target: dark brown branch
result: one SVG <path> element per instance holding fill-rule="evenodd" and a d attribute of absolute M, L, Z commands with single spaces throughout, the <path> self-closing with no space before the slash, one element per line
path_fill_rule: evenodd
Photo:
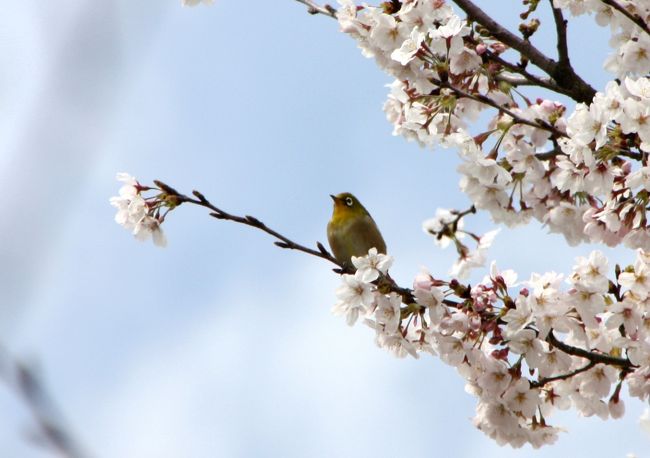
<path fill-rule="evenodd" d="M 639 152 L 635 152 L 628 150 L 624 149 L 620 149 L 617 156 L 621 156 L 630 158 L 635 160 L 640 161 L 643 159 L 643 153 Z"/>
<path fill-rule="evenodd" d="M 322 6 L 310 0 L 295 0 L 307 6 L 308 8 L 308 13 L 313 14 L 320 14 L 336 19 L 336 9 L 331 6 L 327 4 L 323 5 Z"/>
<path fill-rule="evenodd" d="M 556 30 L 557 38 L 558 60 L 558 65 L 560 68 L 571 69 L 571 66 L 569 58 L 567 40 L 567 21 L 563 18 L 562 10 L 553 6 L 553 0 L 548 0 L 551 4 Z"/>
<path fill-rule="evenodd" d="M 470 0 L 453 0 L 467 15 L 470 20 L 477 22 L 490 31 L 492 36 L 508 46 L 518 51 L 529 59 L 534 64 L 547 73 L 551 75 L 555 69 L 556 63 L 541 52 L 529 42 L 517 36 L 495 21 Z"/>
<path fill-rule="evenodd" d="M 543 386 L 551 382 L 559 380 L 565 380 L 570 378 L 578 374 L 586 371 L 594 367 L 597 364 L 591 360 L 587 365 L 568 373 L 560 375 L 550 377 L 542 378 L 537 381 L 534 381 L 530 383 L 531 388 L 538 388 Z"/>
<path fill-rule="evenodd" d="M 297 250 L 329 261 L 337 266 L 334 270 L 338 273 L 354 273 L 353 269 L 338 262 L 327 250 L 322 243 L 317 242 L 317 250 L 312 249 L 291 240 L 287 237 L 270 228 L 258 219 L 252 216 L 239 216 L 228 213 L 209 202 L 205 196 L 197 190 L 193 191 L 194 198 L 181 194 L 170 186 L 158 180 L 153 181 L 166 195 L 165 199 L 174 206 L 186 203 L 197 205 L 211 210 L 210 215 L 217 219 L 227 220 L 259 229 L 277 239 L 274 244 L 280 248 Z M 416 302 L 411 290 L 407 288 L 400 287 L 389 275 L 383 275 L 375 283 L 379 289 L 386 288 L 400 295 L 404 304 L 411 304 Z"/>
<path fill-rule="evenodd" d="M 617 11 L 622 14 L 638 26 L 647 34 L 650 35 L 650 28 L 643 18 L 637 14 L 633 14 L 626 9 L 615 0 L 599 0 L 603 3 L 609 6 Z"/>
<path fill-rule="evenodd" d="M 546 78 L 535 75 L 529 72 L 524 68 L 522 67 L 507 61 L 496 54 L 488 50 L 485 54 L 487 58 L 503 66 L 512 72 L 520 74 L 526 79 L 530 81 L 532 85 L 536 85 L 555 92 L 570 96 L 570 91 L 561 87 L 551 78 Z"/>
<path fill-rule="evenodd" d="M 67 430 L 62 426 L 59 415 L 55 415 L 52 403 L 38 378 L 31 368 L 23 363 L 13 360 L 4 350 L 0 348 L 0 378 L 23 399 L 38 427 L 38 440 L 62 457 L 69 458 L 80 458 L 84 456 Z"/>
<path fill-rule="evenodd" d="M 536 153 L 535 156 L 537 159 L 542 161 L 551 159 L 558 156 L 559 155 L 564 155 L 564 154 L 559 147 L 557 147 L 553 149 L 542 153 Z"/>
<path fill-rule="evenodd" d="M 210 215 L 218 219 L 228 220 L 260 229 L 278 240 L 274 243 L 282 248 L 300 251 L 326 260 L 331 262 L 340 268 L 344 267 L 324 248 L 320 241 L 317 245 L 317 250 L 306 247 L 293 241 L 267 226 L 258 219 L 252 216 L 239 216 L 228 213 L 212 204 L 198 191 L 192 191 L 196 199 L 183 195 L 167 185 L 155 179 L 154 183 L 167 194 L 178 198 L 178 203 L 190 203 L 207 208 L 212 211 Z"/>
<path fill-rule="evenodd" d="M 555 157 L 559 155 L 566 155 L 558 146 L 553 149 L 545 152 L 535 154 L 535 157 L 540 160 L 548 160 Z M 617 156 L 623 157 L 627 157 L 634 160 L 641 161 L 643 157 L 642 153 L 630 151 L 630 150 L 621 149 L 617 152 Z"/>
<path fill-rule="evenodd" d="M 497 110 L 506 114 L 512 118 L 514 123 L 528 125 L 540 129 L 548 131 L 559 137 L 566 136 L 566 134 L 562 132 L 555 127 L 540 119 L 533 121 L 528 120 L 516 114 L 512 111 L 496 102 L 484 95 L 480 94 L 475 94 L 469 93 L 455 87 L 448 82 L 445 82 L 435 78 L 430 78 L 430 81 L 437 85 L 451 90 L 455 94 L 460 97 L 468 98 L 479 102 L 497 109 Z"/>
<path fill-rule="evenodd" d="M 560 87 L 564 88 L 573 99 L 579 102 L 591 103 L 596 91 L 571 69 L 566 72 L 558 63 L 541 52 L 528 41 L 521 38 L 514 34 L 490 17 L 470 0 L 453 0 L 467 15 L 469 19 L 478 23 L 487 29 L 493 37 L 510 47 L 518 51 L 521 55 L 526 57 L 529 61 L 541 69 L 554 79 Z"/>
<path fill-rule="evenodd" d="M 459 222 L 466 216 L 470 214 L 476 214 L 477 210 L 475 206 L 471 205 L 469 208 L 463 211 L 452 210 L 450 213 L 455 215 L 454 219 L 447 223 L 443 223 L 443 226 L 441 230 L 437 232 L 435 231 L 429 230 L 429 234 L 436 236 L 439 241 L 443 236 L 449 236 L 455 234 L 457 231 Z"/>
<path fill-rule="evenodd" d="M 469 208 L 463 211 L 457 211 L 455 210 L 450 213 L 457 215 L 452 223 L 453 225 L 457 225 L 460 220 L 466 216 L 472 214 L 476 214 L 477 210 L 475 206 L 471 205 Z"/>
<path fill-rule="evenodd" d="M 628 360 L 624 358 L 620 358 L 600 353 L 595 353 L 576 347 L 567 344 L 557 339 L 551 330 L 547 336 L 546 341 L 553 346 L 568 354 L 586 359 L 595 364 L 599 363 L 608 365 L 617 366 L 622 368 L 631 369 L 637 367 Z"/>

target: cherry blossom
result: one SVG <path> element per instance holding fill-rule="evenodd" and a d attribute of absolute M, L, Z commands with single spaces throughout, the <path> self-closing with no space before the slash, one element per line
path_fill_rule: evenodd
<path fill-rule="evenodd" d="M 380 274 L 387 274 L 388 270 L 392 264 L 393 258 L 387 255 L 378 253 L 377 248 L 371 248 L 369 251 L 367 256 L 351 258 L 353 264 L 357 270 L 356 271 L 355 275 L 361 282 L 371 282 L 377 279 Z"/>
<path fill-rule="evenodd" d="M 160 214 L 159 202 L 149 201 L 142 196 L 143 192 L 153 188 L 141 186 L 135 178 L 126 173 L 117 173 L 117 180 L 125 184 L 120 189 L 117 196 L 110 198 L 110 204 L 118 209 L 117 214 L 115 216 L 115 221 L 126 229 L 132 232 L 136 239 L 143 241 L 147 240 L 151 238 L 155 245 L 162 247 L 166 246 L 167 241 L 160 225 L 165 217 Z"/>

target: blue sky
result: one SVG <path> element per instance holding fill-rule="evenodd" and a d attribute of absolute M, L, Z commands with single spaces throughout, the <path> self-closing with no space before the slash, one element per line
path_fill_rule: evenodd
<path fill-rule="evenodd" d="M 451 150 L 423 150 L 393 135 L 381 109 L 389 81 L 327 17 L 310 17 L 296 1 L 217 1 L 213 7 L 182 8 L 179 1 L 73 0 L 56 3 L 4 1 L 0 29 L 0 200 L 4 214 L 0 221 L 0 341 L 14 354 L 36 365 L 75 436 L 94 457 L 415 456 L 572 456 L 613 457 L 635 450 L 641 458 L 649 443 L 636 424 L 644 406 L 631 400 L 624 420 L 603 422 L 569 413 L 554 416 L 555 422 L 569 428 L 556 445 L 539 451 L 500 448 L 471 426 L 475 400 L 465 392 L 459 375 L 435 358 L 397 360 L 375 346 L 370 328 L 352 327 L 330 313 L 338 278 L 322 260 L 276 248 L 262 232 L 213 219 L 199 208 L 179 208 L 165 222 L 169 245 L 165 250 L 137 242 L 114 222 L 108 198 L 117 192 L 116 172 L 127 171 L 145 182 L 158 178 L 186 192 L 197 188 L 224 210 L 254 215 L 299 242 L 325 242 L 325 227 L 331 212 L 330 193 L 353 191 L 376 218 L 395 260 L 391 275 L 407 286 L 422 265 L 442 277 L 454 260 L 453 252 L 439 250 L 419 227 L 438 207 L 467 208 L 468 200 L 458 191 L 457 158 Z M 588 254 L 592 247 L 567 248 L 561 238 L 532 223 L 528 228 L 502 231 L 489 255 L 502 267 L 516 269 L 524 279 L 533 271 L 570 271 L 575 256 Z M 0 385 L 0 457 L 50 457 L 24 439 L 32 424 L 26 408 Z M 570 35 L 589 34 L 592 49 L 574 49 L 574 62 L 598 88 L 608 79 L 599 66 L 607 51 L 607 32 L 582 19 Z M 493 228 L 488 218 L 479 215 L 466 222 L 479 234 Z M 519 2 L 505 1 L 495 16 L 505 21 Z M 617 261 L 630 262 L 634 255 L 624 250 L 604 250 Z M 552 54 L 552 34 L 539 43 Z"/>

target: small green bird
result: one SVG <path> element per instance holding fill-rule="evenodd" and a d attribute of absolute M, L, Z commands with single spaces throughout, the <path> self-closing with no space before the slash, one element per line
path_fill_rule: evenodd
<path fill-rule="evenodd" d="M 331 195 L 334 202 L 333 213 L 327 227 L 327 233 L 329 244 L 337 261 L 346 266 L 351 266 L 351 256 L 367 256 L 369 249 L 375 247 L 379 253 L 387 254 L 386 244 L 374 220 L 358 199 L 349 193 L 342 193 L 335 196 Z"/>

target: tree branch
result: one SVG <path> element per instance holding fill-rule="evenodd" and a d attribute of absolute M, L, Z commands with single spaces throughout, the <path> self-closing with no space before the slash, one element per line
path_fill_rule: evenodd
<path fill-rule="evenodd" d="M 550 75 L 554 72 L 556 64 L 554 61 L 542 53 L 534 46 L 529 42 L 517 36 L 491 18 L 482 10 L 470 0 L 453 0 L 467 15 L 470 20 L 477 22 L 489 30 L 492 35 L 501 42 L 518 51 L 529 59 L 534 64 Z"/>
<path fill-rule="evenodd" d="M 510 47 L 516 50 L 523 56 L 527 57 L 529 61 L 541 69 L 554 79 L 560 87 L 564 88 L 570 96 L 579 102 L 591 103 L 596 91 L 571 69 L 567 72 L 555 61 L 545 55 L 529 42 L 517 36 L 490 17 L 470 0 L 453 0 L 467 15 L 469 19 L 478 23 L 490 31 L 493 37 Z"/>
<path fill-rule="evenodd" d="M 305 5 L 308 7 L 308 13 L 313 15 L 320 14 L 336 19 L 337 10 L 328 4 L 322 5 L 322 6 L 310 0 L 296 0 L 296 1 Z"/>
<path fill-rule="evenodd" d="M 643 18 L 636 14 L 632 14 L 615 0 L 599 0 L 603 3 L 609 6 L 617 11 L 626 17 L 642 29 L 646 34 L 650 35 L 650 28 Z"/>
<path fill-rule="evenodd" d="M 448 89 L 458 96 L 468 98 L 479 102 L 497 109 L 497 110 L 506 114 L 512 118 L 515 123 L 528 125 L 540 129 L 548 131 L 557 136 L 563 137 L 567 135 L 559 130 L 559 129 L 540 119 L 533 121 L 528 120 L 519 116 L 509 109 L 503 106 L 484 95 L 480 94 L 471 94 L 455 87 L 449 83 L 435 78 L 430 78 L 430 81 L 437 85 Z"/>
<path fill-rule="evenodd" d="M 553 6 L 553 0 L 548 0 L 550 1 L 556 28 L 558 56 L 558 66 L 567 69 L 572 69 L 570 62 L 568 52 L 567 37 L 567 22 L 563 16 L 562 10 Z"/>
<path fill-rule="evenodd" d="M 37 439 L 42 443 L 48 446 L 62 457 L 69 458 L 80 458 L 85 456 L 80 450 L 73 438 L 63 426 L 55 413 L 51 402 L 37 376 L 30 367 L 23 363 L 13 360 L 4 349 L 0 349 L 0 378 L 24 400 L 38 428 L 38 434 Z"/>
<path fill-rule="evenodd" d="M 608 355 L 599 353 L 595 353 L 576 347 L 571 346 L 557 339 L 554 335 L 552 329 L 547 336 L 546 341 L 553 346 L 568 354 L 586 359 L 595 364 L 599 363 L 609 365 L 630 369 L 637 367 L 627 359 L 615 357 Z"/>
<path fill-rule="evenodd" d="M 282 248 L 296 250 L 324 259 L 331 262 L 340 268 L 343 267 L 325 248 L 320 242 L 317 242 L 317 250 L 306 247 L 293 241 L 267 226 L 257 218 L 248 215 L 242 216 L 233 215 L 215 206 L 207 200 L 203 194 L 195 190 L 192 194 L 197 198 L 192 198 L 179 193 L 173 188 L 158 180 L 154 180 L 154 183 L 169 196 L 175 199 L 178 205 L 182 203 L 191 203 L 208 209 L 212 211 L 210 215 L 217 219 L 228 220 L 260 229 L 278 240 L 274 244 Z"/>
<path fill-rule="evenodd" d="M 593 361 L 589 361 L 587 365 L 568 373 L 560 375 L 550 377 L 542 378 L 537 381 L 530 382 L 530 386 L 533 388 L 538 388 L 543 386 L 551 382 L 559 380 L 565 380 L 570 378 L 582 372 L 584 372 L 594 367 L 597 364 Z"/>
<path fill-rule="evenodd" d="M 535 75 L 529 72 L 524 68 L 522 67 L 507 61 L 491 51 L 487 50 L 486 53 L 487 58 L 501 65 L 511 71 L 519 74 L 530 81 L 531 81 L 531 85 L 537 85 L 546 89 L 569 96 L 571 95 L 569 90 L 559 86 L 552 78 L 546 78 Z"/>
<path fill-rule="evenodd" d="M 297 250 L 326 260 L 338 266 L 334 270 L 338 273 L 355 273 L 349 266 L 339 263 L 320 242 L 317 242 L 317 250 L 312 249 L 293 241 L 287 237 L 270 228 L 258 219 L 252 216 L 239 216 L 228 213 L 209 202 L 203 194 L 196 190 L 192 192 L 195 198 L 183 195 L 170 186 L 158 180 L 153 181 L 166 195 L 165 199 L 172 204 L 172 208 L 183 203 L 188 203 L 200 206 L 211 210 L 210 216 L 219 219 L 227 220 L 259 229 L 277 239 L 274 244 L 280 248 Z M 389 275 L 382 275 L 375 283 L 379 289 L 386 288 L 400 295 L 404 304 L 412 304 L 416 302 L 411 290 L 407 288 L 400 287 Z"/>
<path fill-rule="evenodd" d="M 558 156 L 559 155 L 565 155 L 559 147 L 557 147 L 553 149 L 545 152 L 540 153 L 536 153 L 535 156 L 537 159 L 542 161 L 551 159 Z"/>

